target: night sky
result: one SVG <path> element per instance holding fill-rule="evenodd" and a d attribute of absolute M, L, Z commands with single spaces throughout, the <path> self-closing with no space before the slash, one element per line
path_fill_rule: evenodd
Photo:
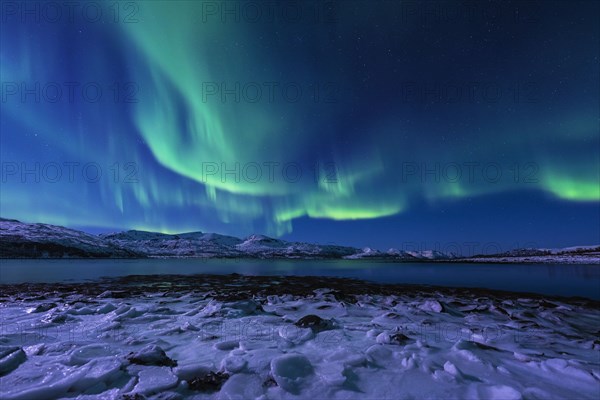
<path fill-rule="evenodd" d="M 600 243 L 600 55 L 600 3 L 595 1 L 439 2 L 368 1 L 304 2 L 204 1 L 76 2 L 73 9 L 58 3 L 3 1 L 0 50 L 2 87 L 0 153 L 2 164 L 0 215 L 31 222 L 44 222 L 99 232 L 130 229 L 176 232 L 201 230 L 243 236 L 256 232 L 287 239 L 388 248 L 436 248 L 467 253 L 529 246 L 550 247 Z"/>

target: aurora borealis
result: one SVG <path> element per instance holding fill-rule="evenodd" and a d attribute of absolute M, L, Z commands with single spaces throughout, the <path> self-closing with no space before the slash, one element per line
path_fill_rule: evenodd
<path fill-rule="evenodd" d="M 0 152 L 2 163 L 0 214 L 6 217 L 100 230 L 139 229 L 173 232 L 198 230 L 240 235 L 258 232 L 275 236 L 390 247 L 400 240 L 463 241 L 484 240 L 514 243 L 535 242 L 541 246 L 599 243 L 600 149 L 599 121 L 600 5 L 596 2 L 446 2 L 361 1 L 309 2 L 198 1 L 74 2 L 72 10 L 59 1 L 53 9 L 42 2 L 2 2 L 1 59 L 2 98 Z"/>

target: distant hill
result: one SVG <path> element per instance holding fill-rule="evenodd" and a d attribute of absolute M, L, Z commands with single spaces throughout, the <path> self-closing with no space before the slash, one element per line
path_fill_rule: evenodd
<path fill-rule="evenodd" d="M 458 259 L 455 261 L 494 263 L 549 263 L 572 264 L 600 264 L 600 245 L 593 245 L 589 246 L 576 246 L 564 248 L 547 249 L 543 248 L 531 248 L 517 249 L 497 254 L 487 255 L 478 255 L 471 257 Z"/>
<path fill-rule="evenodd" d="M 560 249 L 520 249 L 493 255 L 482 255 L 466 258 L 433 250 L 417 251 L 404 251 L 392 248 L 386 251 L 381 251 L 367 247 L 362 249 L 346 246 L 328 245 L 300 242 L 291 242 L 255 234 L 242 239 L 215 233 L 193 232 L 177 234 L 170 234 L 133 230 L 109 234 L 95 235 L 59 226 L 37 223 L 26 223 L 11 219 L 0 218 L 0 258 L 145 258 L 149 257 L 206 258 L 246 258 L 323 259 L 374 260 L 405 262 L 437 261 L 486 262 L 523 262 L 600 263 L 600 246 L 583 246 Z"/>
<path fill-rule="evenodd" d="M 120 258 L 141 257 L 142 255 L 127 249 L 115 246 L 99 237 L 79 231 L 58 226 L 38 223 L 23 223 L 15 220 L 0 218 L 0 258 L 111 258 Z"/>

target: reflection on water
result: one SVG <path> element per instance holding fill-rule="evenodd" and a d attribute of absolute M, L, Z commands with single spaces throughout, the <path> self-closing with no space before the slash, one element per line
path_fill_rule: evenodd
<path fill-rule="evenodd" d="M 227 274 L 234 273 L 254 275 L 313 275 L 347 277 L 389 283 L 423 284 L 462 287 L 476 287 L 569 296 L 579 296 L 600 299 L 600 265 L 470 264 L 446 263 L 399 263 L 347 260 L 255 260 L 148 259 L 144 260 L 0 260 L 0 283 L 81 281 L 94 280 L 104 276 L 119 276 L 137 274 Z"/>

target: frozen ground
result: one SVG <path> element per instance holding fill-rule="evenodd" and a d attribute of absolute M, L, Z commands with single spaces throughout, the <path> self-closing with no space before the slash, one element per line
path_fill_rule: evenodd
<path fill-rule="evenodd" d="M 594 301 L 476 290 L 384 285 L 332 278 L 216 276 L 132 276 L 83 284 L 25 284 L 0 287 L 0 399 L 43 399 L 66 398 L 93 399 L 330 399 L 598 399 L 600 394 L 600 304 Z"/>

